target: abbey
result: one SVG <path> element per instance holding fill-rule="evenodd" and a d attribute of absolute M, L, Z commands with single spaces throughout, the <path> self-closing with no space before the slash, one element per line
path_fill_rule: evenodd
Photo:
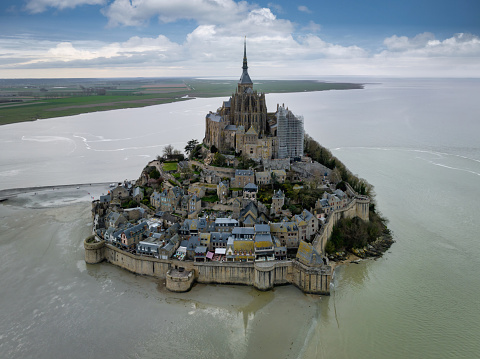
<path fill-rule="evenodd" d="M 276 113 L 268 113 L 264 93 L 259 93 L 253 89 L 253 83 L 248 73 L 246 41 L 244 45 L 243 71 L 237 86 L 236 93 L 232 95 L 228 101 L 224 101 L 222 105 L 215 113 L 211 112 L 206 116 L 206 128 L 204 142 L 208 147 L 214 146 L 222 153 L 232 152 L 245 154 L 250 158 L 258 161 L 279 158 L 294 158 L 303 156 L 303 141 L 304 135 L 303 118 L 297 117 L 286 107 L 277 105 Z"/>

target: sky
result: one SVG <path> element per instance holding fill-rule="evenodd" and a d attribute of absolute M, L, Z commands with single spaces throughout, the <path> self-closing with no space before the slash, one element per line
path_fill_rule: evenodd
<path fill-rule="evenodd" d="M 286 0 L 264 1 L 204 0 L 2 0 L 0 7 L 0 78 L 54 78 L 141 77 L 239 77 L 241 73 L 244 40 L 246 36 L 249 71 L 252 79 L 320 78 L 324 76 L 450 77 L 480 77 L 480 0 L 338 0 L 290 1 Z"/>

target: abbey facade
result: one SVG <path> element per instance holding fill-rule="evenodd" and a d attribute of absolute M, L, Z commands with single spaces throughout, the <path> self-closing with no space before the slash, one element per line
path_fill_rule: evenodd
<path fill-rule="evenodd" d="M 215 113 L 211 112 L 206 116 L 206 128 L 204 142 L 208 147 L 215 146 L 220 152 L 225 153 L 233 152 L 245 154 L 250 158 L 257 160 L 264 160 L 278 158 L 286 158 L 301 157 L 303 153 L 303 140 L 304 134 L 302 118 L 298 118 L 290 111 L 282 106 L 277 105 L 277 112 L 268 114 L 264 93 L 258 93 L 253 88 L 253 83 L 248 73 L 246 50 L 246 43 L 244 47 L 243 71 L 237 87 L 236 93 L 232 95 L 228 101 L 224 101 L 221 107 Z"/>

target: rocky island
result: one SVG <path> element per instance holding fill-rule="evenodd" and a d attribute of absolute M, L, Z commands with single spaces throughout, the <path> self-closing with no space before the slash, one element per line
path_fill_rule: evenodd
<path fill-rule="evenodd" d="M 169 145 L 165 147 L 163 155 L 148 163 L 137 180 L 111 184 L 111 190 L 92 203 L 93 233 L 84 242 L 86 262 L 92 264 L 107 261 L 135 273 L 165 279 L 166 287 L 173 291 L 188 291 L 195 282 L 251 285 L 261 290 L 268 290 L 277 285 L 292 284 L 307 293 L 328 295 L 335 261 L 345 260 L 347 251 L 360 258 L 381 255 L 393 242 L 383 218 L 376 213 L 370 184 L 356 177 L 326 149 L 304 133 L 303 118 L 295 115 L 284 105 L 277 105 L 276 112 L 267 112 L 265 94 L 255 91 L 249 75 L 245 44 L 242 72 L 236 91 L 217 111 L 206 114 L 205 136 L 201 144 L 196 140 L 189 141 L 183 153 Z"/>

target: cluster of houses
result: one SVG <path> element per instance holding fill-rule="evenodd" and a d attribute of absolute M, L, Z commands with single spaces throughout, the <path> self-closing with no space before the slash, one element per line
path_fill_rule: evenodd
<path fill-rule="evenodd" d="M 182 260 L 205 261 L 209 260 L 228 261 L 281 260 L 287 258 L 287 253 L 291 250 L 297 251 L 301 241 L 305 241 L 319 230 L 319 220 L 306 209 L 300 215 L 293 216 L 290 220 L 286 218 L 280 222 L 258 223 L 241 227 L 241 222 L 235 219 L 223 217 L 210 220 L 206 217 L 191 219 L 186 219 L 181 223 L 170 218 L 171 214 L 162 212 L 158 212 L 153 218 L 147 219 L 143 218 L 134 224 L 130 223 L 122 213 L 112 212 L 107 216 L 105 223 L 115 225 L 105 228 L 97 229 L 96 235 L 108 243 L 128 251 L 142 255 L 147 255 L 162 259 L 174 258 Z"/>
<path fill-rule="evenodd" d="M 130 252 L 162 259 L 171 259 L 201 261 L 252 261 L 281 260 L 298 252 L 303 253 L 302 244 L 311 242 L 325 219 L 330 213 L 347 205 L 350 199 L 346 193 L 338 189 L 331 193 L 325 192 L 322 198 L 317 199 L 315 215 L 306 209 L 299 214 L 289 217 L 285 216 L 283 209 L 285 202 L 285 194 L 280 190 L 274 191 L 270 208 L 268 208 L 257 199 L 259 187 L 276 183 L 283 183 L 288 179 L 284 169 L 263 171 L 245 170 L 236 169 L 230 179 L 223 178 L 215 184 L 191 184 L 187 190 L 177 186 L 167 185 L 160 191 L 154 191 L 149 197 L 150 207 L 140 204 L 144 197 L 144 189 L 126 181 L 113 188 L 107 195 L 94 202 L 94 230 L 97 236 L 109 243 Z M 216 209 L 211 204 L 201 203 L 206 190 L 215 191 L 218 197 L 217 205 L 223 206 L 223 211 L 214 210 L 199 216 L 206 207 Z M 138 207 L 122 210 L 118 204 L 125 199 L 132 199 L 138 203 Z"/>

